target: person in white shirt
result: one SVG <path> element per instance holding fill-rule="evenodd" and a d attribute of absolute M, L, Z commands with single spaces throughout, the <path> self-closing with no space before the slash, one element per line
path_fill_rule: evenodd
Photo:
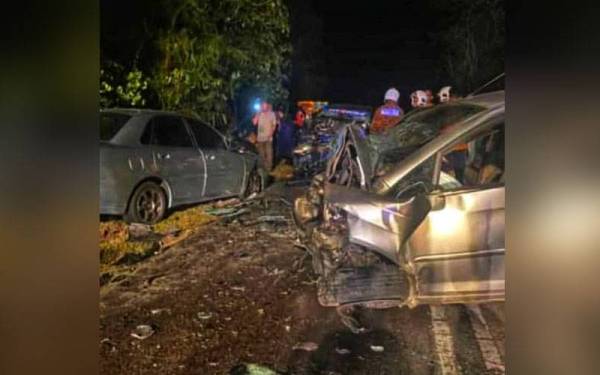
<path fill-rule="evenodd" d="M 253 123 L 257 128 L 256 146 L 263 165 L 267 171 L 271 171 L 273 162 L 273 135 L 275 131 L 277 123 L 276 117 L 274 113 L 270 108 L 269 103 L 263 101 L 260 111 L 253 117 Z"/>

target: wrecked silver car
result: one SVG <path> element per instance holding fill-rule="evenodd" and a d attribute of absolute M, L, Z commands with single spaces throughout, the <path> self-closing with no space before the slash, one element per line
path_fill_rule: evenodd
<path fill-rule="evenodd" d="M 330 161 L 325 172 L 315 177 L 306 195 L 297 198 L 294 205 L 294 217 L 303 242 L 312 256 L 314 270 L 318 275 L 318 299 L 322 305 L 342 307 L 356 305 L 376 308 L 444 303 L 475 303 L 505 300 L 505 251 L 504 228 L 505 189 L 504 184 L 504 92 L 500 91 L 443 104 L 407 115 L 402 126 L 397 126 L 381 136 L 364 136 L 357 128 L 350 126 L 344 130 L 343 145 Z M 464 167 L 459 172 L 452 158 L 458 150 L 466 156 Z"/>
<path fill-rule="evenodd" d="M 352 105 L 346 104 L 332 104 L 327 106 L 313 119 L 309 130 L 301 134 L 299 138 L 298 144 L 293 151 L 293 164 L 297 175 L 308 175 L 312 176 L 323 171 L 329 160 L 339 149 L 340 145 L 340 141 L 339 137 L 343 134 L 340 130 L 345 127 L 355 125 L 363 129 L 367 128 L 371 118 L 372 108 L 367 106 Z"/>

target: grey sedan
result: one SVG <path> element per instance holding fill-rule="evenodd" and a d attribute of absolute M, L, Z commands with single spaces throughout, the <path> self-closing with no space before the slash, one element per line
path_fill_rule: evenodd
<path fill-rule="evenodd" d="M 346 127 L 341 149 L 332 158 L 325 173 L 316 177 L 307 193 L 295 201 L 294 215 L 302 238 L 313 258 L 313 266 L 318 276 L 318 299 L 325 306 L 352 307 L 356 305 L 378 308 L 396 306 L 414 307 L 421 304 L 480 303 L 505 300 L 505 238 L 504 132 L 505 128 L 504 95 L 502 91 L 482 95 L 435 107 L 413 115 L 405 126 L 384 134 L 390 139 L 396 138 L 396 143 L 372 137 L 364 138 L 357 127 Z M 357 327 L 353 319 L 343 320 L 353 329 Z M 459 154 L 468 160 L 457 162 Z"/>
<path fill-rule="evenodd" d="M 129 109 L 112 109 L 100 111 L 100 213 L 108 215 L 123 215 L 126 220 L 150 224 L 158 222 L 170 208 L 214 199 L 237 196 L 243 197 L 261 190 L 263 185 L 256 154 L 231 147 L 225 137 L 208 125 L 198 120 L 175 113 L 161 111 Z"/>

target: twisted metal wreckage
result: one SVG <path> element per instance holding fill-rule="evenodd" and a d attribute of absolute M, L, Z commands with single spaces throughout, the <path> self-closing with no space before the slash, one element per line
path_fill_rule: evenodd
<path fill-rule="evenodd" d="M 505 291 L 504 192 L 504 91 L 475 96 L 422 110 L 408 116 L 387 135 L 365 137 L 358 126 L 348 124 L 338 132 L 340 146 L 330 160 L 325 171 L 314 178 L 306 194 L 294 202 L 294 217 L 303 242 L 312 256 L 313 267 L 318 276 L 318 298 L 321 305 L 337 307 L 345 323 L 357 333 L 361 325 L 351 313 L 353 307 L 384 308 L 399 306 L 414 307 L 421 304 L 476 303 L 504 300 Z M 445 156 L 459 143 L 468 143 L 471 161 L 462 184 L 446 171 Z M 454 124 L 449 131 L 440 133 L 439 129 L 449 123 Z"/>

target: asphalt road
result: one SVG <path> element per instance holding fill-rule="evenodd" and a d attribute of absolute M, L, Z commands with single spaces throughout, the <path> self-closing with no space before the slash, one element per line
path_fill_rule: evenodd
<path fill-rule="evenodd" d="M 228 374 L 238 365 L 257 364 L 281 373 L 296 374 L 504 374 L 504 304 L 473 306 L 458 305 L 370 310 L 364 313 L 371 331 L 353 335 L 341 322 L 334 309 L 321 307 L 316 300 L 315 279 L 303 250 L 295 246 L 295 231 L 291 222 L 251 224 L 252 219 L 264 215 L 290 215 L 290 208 L 279 199 L 279 194 L 289 199 L 301 189 L 274 189 L 267 203 L 254 205 L 249 217 L 230 223 L 213 223 L 181 244 L 131 267 L 129 273 L 101 287 L 100 349 L 102 374 Z M 147 339 L 132 337 L 139 325 L 149 325 L 152 333 Z"/>

